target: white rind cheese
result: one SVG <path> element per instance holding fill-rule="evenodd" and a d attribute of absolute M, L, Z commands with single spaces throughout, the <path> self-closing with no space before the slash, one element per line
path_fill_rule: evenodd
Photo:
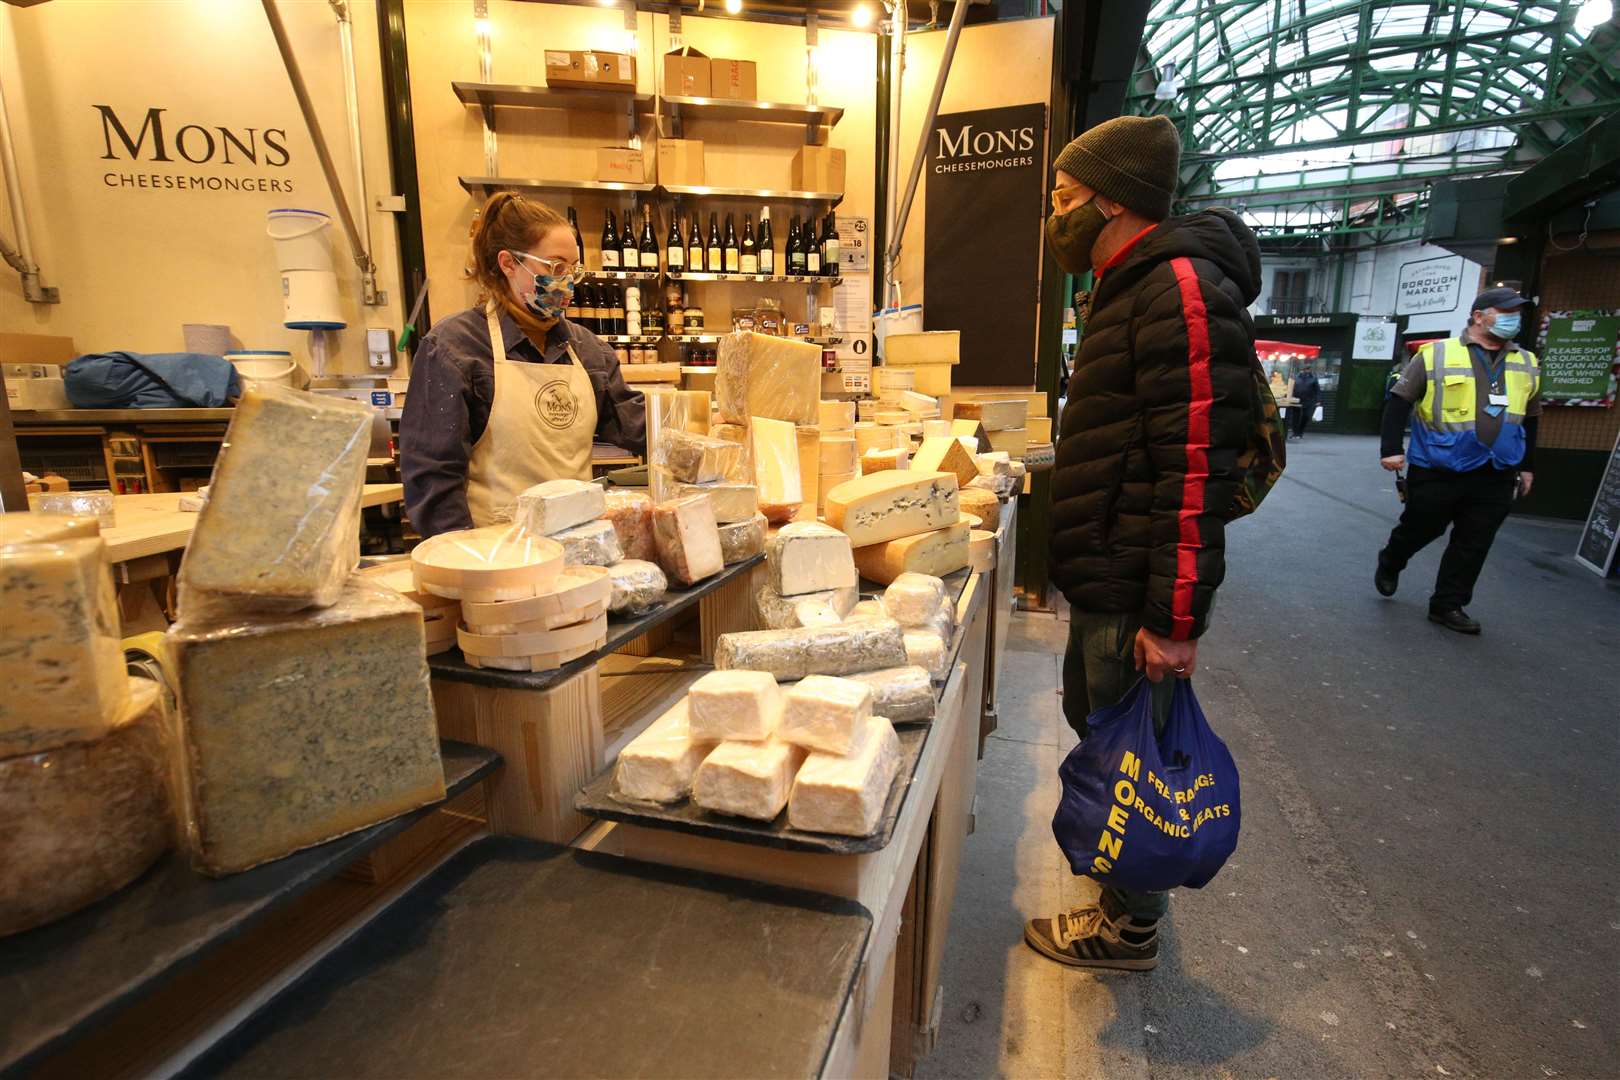
<path fill-rule="evenodd" d="M 957 482 L 952 474 L 903 471 L 883 471 L 870 474 L 838 486 L 829 493 L 826 506 L 827 523 L 845 533 L 856 548 L 946 527 L 958 521 Z"/>
<path fill-rule="evenodd" d="M 204 617 L 206 607 L 224 611 L 290 611 L 333 604 L 358 561 L 361 495 L 375 409 L 360 402 L 250 382 L 236 407 L 212 475 L 209 496 L 199 515 L 178 574 L 180 617 Z"/>
<path fill-rule="evenodd" d="M 49 541 L 16 543 L 0 547 L 0 757 L 48 750 L 70 742 L 100 737 L 121 716 L 128 694 L 116 596 L 102 540 L 94 535 Z M 45 526 L 36 521 L 28 523 L 28 535 L 55 534 L 72 526 Z M 31 514 L 10 514 L 2 517 L 37 518 Z M 12 535 L 25 535 L 20 527 Z"/>
<path fill-rule="evenodd" d="M 930 674 L 925 668 L 909 665 L 852 675 L 850 679 L 869 685 L 874 693 L 873 714 L 885 716 L 895 723 L 929 720 L 933 718 L 937 702 Z"/>
<path fill-rule="evenodd" d="M 688 484 L 706 484 L 722 480 L 735 474 L 743 455 L 743 448 L 734 442 L 724 439 L 677 430 L 667 430 L 660 435 L 663 463 L 676 481 Z"/>
<path fill-rule="evenodd" d="M 625 556 L 618 541 L 617 531 L 611 522 L 604 520 L 595 520 L 555 533 L 552 538 L 563 546 L 565 566 L 591 566 L 606 567 L 623 560 Z"/>
<path fill-rule="evenodd" d="M 655 504 L 653 512 L 654 536 L 661 566 L 673 581 L 689 585 L 720 572 L 724 567 L 717 527 L 711 507 L 706 497 L 688 497 Z"/>
<path fill-rule="evenodd" d="M 755 599 L 760 624 L 766 629 L 787 629 L 826 624 L 825 612 L 833 615 L 831 622 L 838 622 L 847 617 L 857 604 L 860 595 L 855 584 L 836 589 L 784 597 L 768 583 L 758 589 Z"/>
<path fill-rule="evenodd" d="M 853 680 L 827 676 L 811 675 L 791 686 L 784 695 L 779 739 L 810 749 L 844 756 L 856 749 L 857 737 L 866 721 L 873 715 L 871 686 Z"/>
<path fill-rule="evenodd" d="M 849 538 L 835 528 L 816 522 L 794 522 L 781 528 L 765 545 L 769 585 L 782 597 L 852 587 L 858 583 Z"/>
<path fill-rule="evenodd" d="M 819 418 L 821 378 L 821 347 L 810 343 L 748 332 L 738 332 L 721 337 L 715 375 L 715 391 L 718 411 L 725 422 L 747 425 L 756 416 L 814 426 Z"/>
<path fill-rule="evenodd" d="M 173 734 L 161 688 L 154 681 L 126 676 L 125 706 L 105 735 L 43 752 L 0 759 L 0 889 L 0 937 L 51 922 L 108 895 L 135 879 L 173 843 L 175 824 L 169 789 Z"/>
<path fill-rule="evenodd" d="M 916 627 L 927 623 L 939 610 L 945 602 L 945 585 L 937 576 L 913 572 L 899 574 L 882 595 L 882 604 L 885 612 L 904 627 Z"/>
<path fill-rule="evenodd" d="M 694 775 L 701 763 L 715 747 L 716 743 L 692 738 L 689 724 L 689 703 L 682 698 L 620 752 L 615 769 L 615 797 L 625 800 L 666 804 L 685 798 L 690 794 Z"/>
<path fill-rule="evenodd" d="M 768 522 L 763 514 L 756 513 L 749 519 L 717 526 L 723 562 L 728 566 L 763 553 Z"/>
<path fill-rule="evenodd" d="M 804 749 L 772 739 L 766 742 L 723 742 L 699 766 L 694 782 L 693 797 L 698 806 L 711 811 L 765 821 L 775 820 L 787 803 L 795 776 L 805 757 Z"/>
<path fill-rule="evenodd" d="M 846 618 L 851 619 L 874 618 L 884 619 L 889 618 L 882 604 L 880 599 L 868 599 L 859 601 L 851 611 Z"/>
<path fill-rule="evenodd" d="M 715 650 L 715 665 L 718 670 L 739 669 L 766 671 L 781 680 L 799 679 L 812 674 L 842 675 L 906 664 L 901 626 L 888 618 L 844 622 L 835 626 L 730 633 L 721 635 Z"/>
<path fill-rule="evenodd" d="M 392 591 L 354 575 L 333 607 L 315 612 L 246 618 L 231 626 L 191 628 L 183 621 L 167 631 L 181 710 L 194 863 L 208 874 L 230 874 L 375 824 L 443 798 L 445 790 L 423 641 L 421 609 Z"/>
<path fill-rule="evenodd" d="M 788 823 L 793 829 L 850 836 L 868 836 L 878 829 L 900 761 L 898 738 L 888 718 L 873 716 L 864 721 L 857 749 L 849 757 L 819 752 L 810 754 L 798 771 L 789 802 Z"/>
<path fill-rule="evenodd" d="M 944 636 L 932 630 L 922 629 L 906 629 L 904 633 L 904 646 L 908 664 L 924 668 L 934 680 L 943 680 L 947 674 L 948 656 L 948 646 Z"/>
<path fill-rule="evenodd" d="M 533 486 L 518 495 L 513 518 L 528 533 L 539 536 L 548 536 L 603 516 L 606 507 L 605 492 L 601 485 L 574 479 L 555 479 Z"/>
<path fill-rule="evenodd" d="M 661 567 L 654 563 L 642 560 L 625 560 L 608 568 L 611 582 L 611 590 L 608 610 L 616 614 L 640 615 L 650 610 L 661 602 L 668 587 L 668 579 Z"/>
<path fill-rule="evenodd" d="M 726 740 L 760 741 L 771 737 L 780 723 L 782 703 L 776 679 L 766 672 L 749 670 L 716 670 L 706 674 L 693 683 L 688 693 L 692 737 L 716 742 Z"/>

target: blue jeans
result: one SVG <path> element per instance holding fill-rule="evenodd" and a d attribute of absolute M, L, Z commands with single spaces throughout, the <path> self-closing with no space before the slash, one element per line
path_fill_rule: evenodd
<path fill-rule="evenodd" d="M 1063 664 L 1064 711 L 1067 722 L 1083 740 L 1088 732 L 1086 717 L 1091 713 L 1119 702 L 1142 675 L 1134 667 L 1134 643 L 1140 624 L 1135 614 L 1092 614 L 1071 610 L 1069 638 Z M 1156 921 L 1168 911 L 1167 893 L 1136 893 L 1104 886 L 1102 890 L 1135 920 Z M 1151 687 L 1155 730 L 1161 735 L 1167 722 L 1174 685 L 1170 677 Z"/>

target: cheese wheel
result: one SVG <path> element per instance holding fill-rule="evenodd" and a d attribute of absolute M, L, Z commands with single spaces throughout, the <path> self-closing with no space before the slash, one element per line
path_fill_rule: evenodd
<path fill-rule="evenodd" d="M 513 634 L 482 634 L 460 628 L 457 633 L 458 642 L 464 654 L 482 656 L 532 656 L 583 648 L 587 651 L 605 642 L 607 625 L 605 611 L 591 620 L 555 630 Z"/>
<path fill-rule="evenodd" d="M 573 614 L 607 602 L 611 593 L 610 571 L 605 566 L 569 566 L 547 587 L 534 596 L 518 600 L 486 603 L 472 602 L 462 604 L 462 620 L 474 632 L 486 632 L 479 628 L 487 625 L 548 624 L 533 627 L 537 630 L 552 629 L 593 618 L 594 614 L 568 618 Z"/>
<path fill-rule="evenodd" d="M 436 595 L 476 602 L 531 597 L 550 586 L 563 569 L 564 554 L 562 545 L 551 539 L 529 535 L 515 525 L 496 525 L 441 534 L 425 541 L 412 551 L 412 565 L 419 587 Z"/>
<path fill-rule="evenodd" d="M 1001 502 L 994 492 L 977 488 L 965 487 L 958 491 L 958 505 L 960 511 L 981 519 L 981 523 L 987 526 L 992 531 L 999 529 Z"/>
<path fill-rule="evenodd" d="M 984 573 L 994 568 L 996 561 L 995 533 L 974 529 L 969 532 L 969 568 L 975 572 Z"/>

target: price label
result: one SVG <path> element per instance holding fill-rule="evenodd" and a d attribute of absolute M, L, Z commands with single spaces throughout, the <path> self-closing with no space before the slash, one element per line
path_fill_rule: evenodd
<path fill-rule="evenodd" d="M 842 273 L 859 272 L 868 272 L 870 268 L 870 223 L 868 218 L 837 215 L 835 221 L 840 247 L 840 267 Z"/>

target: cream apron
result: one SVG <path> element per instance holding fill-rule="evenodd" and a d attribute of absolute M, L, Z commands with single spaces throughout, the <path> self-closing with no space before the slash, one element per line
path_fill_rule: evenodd
<path fill-rule="evenodd" d="M 499 320 L 492 305 L 486 308 L 493 363 L 493 398 L 486 428 L 472 450 L 468 468 L 467 493 L 469 512 L 476 527 L 508 520 L 517 495 L 533 485 L 552 479 L 591 479 L 591 453 L 597 418 L 594 388 L 571 343 L 567 345 L 568 365 L 507 361 Z"/>

